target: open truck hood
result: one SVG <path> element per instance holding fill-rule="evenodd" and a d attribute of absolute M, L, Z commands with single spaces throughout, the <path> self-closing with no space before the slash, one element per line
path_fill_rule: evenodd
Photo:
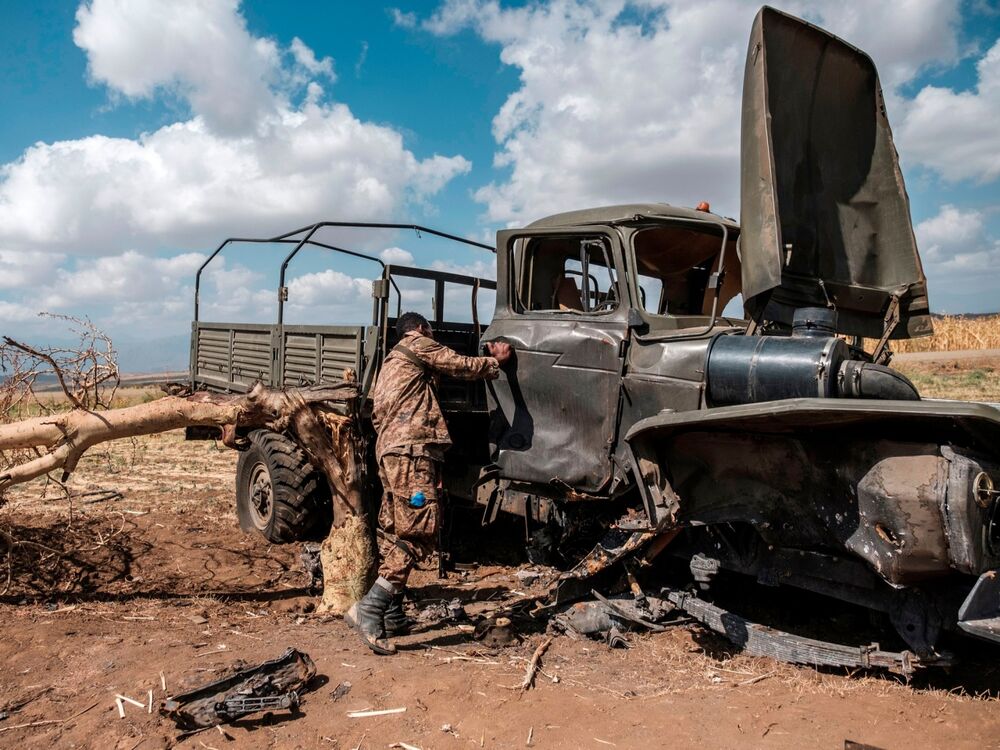
<path fill-rule="evenodd" d="M 877 72 L 869 56 L 818 27 L 765 6 L 756 16 L 750 39 L 743 88 L 741 163 L 741 249 L 743 292 L 747 312 L 754 318 L 791 323 L 794 308 L 833 305 L 838 311 L 840 333 L 881 338 L 887 313 L 899 315 L 892 339 L 926 335 L 932 332 L 925 280 L 911 224 L 909 203 L 892 138 Z"/>

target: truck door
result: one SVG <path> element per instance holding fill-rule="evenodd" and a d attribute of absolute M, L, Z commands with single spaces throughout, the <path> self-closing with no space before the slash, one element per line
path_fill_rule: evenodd
<path fill-rule="evenodd" d="M 504 478 L 534 483 L 553 484 L 595 494 L 606 488 L 614 474 L 611 459 L 616 429 L 624 348 L 628 330 L 628 311 L 620 285 L 622 257 L 619 235 L 610 227 L 592 226 L 551 230 L 519 230 L 498 233 L 498 291 L 496 315 L 484 336 L 485 341 L 503 339 L 514 345 L 515 357 L 489 389 L 493 459 Z"/>

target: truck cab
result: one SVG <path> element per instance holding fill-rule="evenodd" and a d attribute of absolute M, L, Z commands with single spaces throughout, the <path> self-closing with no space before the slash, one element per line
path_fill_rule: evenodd
<path fill-rule="evenodd" d="M 523 229 L 498 233 L 497 307 L 484 338 L 507 341 L 514 346 L 515 360 L 489 388 L 491 417 L 490 436 L 494 488 L 503 485 L 498 503 L 507 511 L 558 507 L 565 498 L 598 500 L 622 496 L 636 485 L 623 436 L 636 421 L 664 410 L 683 411 L 703 406 L 704 354 L 709 340 L 721 331 L 742 329 L 746 322 L 720 314 L 739 293 L 738 226 L 734 221 L 702 211 L 659 204 L 634 204 L 571 212 L 543 219 Z"/>

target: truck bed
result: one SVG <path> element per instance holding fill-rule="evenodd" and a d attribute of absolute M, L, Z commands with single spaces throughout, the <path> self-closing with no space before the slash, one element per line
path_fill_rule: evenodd
<path fill-rule="evenodd" d="M 191 382 L 194 387 L 213 391 L 239 393 L 246 392 L 258 381 L 269 387 L 288 387 L 343 382 L 345 371 L 353 370 L 366 392 L 372 385 L 382 358 L 396 343 L 395 319 L 389 318 L 384 349 L 379 346 L 380 334 L 377 326 L 335 326 L 197 322 L 192 325 L 191 366 Z M 470 382 L 444 378 L 438 394 L 445 412 L 486 412 L 485 388 L 482 382 Z M 435 325 L 435 338 L 461 354 L 478 355 L 480 346 L 475 327 L 469 323 L 445 323 Z"/>

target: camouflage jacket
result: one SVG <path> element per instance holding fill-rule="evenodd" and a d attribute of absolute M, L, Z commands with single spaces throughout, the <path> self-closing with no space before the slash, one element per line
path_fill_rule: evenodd
<path fill-rule="evenodd" d="M 400 343 L 411 351 L 419 360 L 427 365 L 427 372 L 399 351 L 393 351 L 386 357 L 373 392 L 373 422 L 377 431 L 376 454 L 379 460 L 388 453 L 412 453 L 414 448 L 423 449 L 430 446 L 442 449 L 452 443 L 435 391 L 440 374 L 466 380 L 493 379 L 499 376 L 499 364 L 494 357 L 466 357 L 414 330 L 404 335 Z"/>

